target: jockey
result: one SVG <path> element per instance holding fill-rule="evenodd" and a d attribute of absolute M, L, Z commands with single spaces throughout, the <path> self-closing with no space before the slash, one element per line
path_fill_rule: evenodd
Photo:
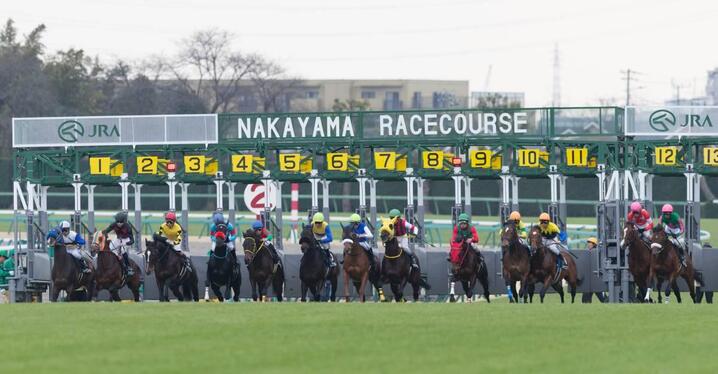
<path fill-rule="evenodd" d="M 352 236 L 358 243 L 361 246 L 365 249 L 369 258 L 369 262 L 371 267 L 375 267 L 375 259 L 370 240 L 373 238 L 373 234 L 371 232 L 369 228 L 361 219 L 359 214 L 354 213 L 350 217 L 350 227 L 352 232 Z"/>
<path fill-rule="evenodd" d="M 525 225 L 522 221 L 521 214 L 517 211 L 512 211 L 509 216 L 508 220 L 514 223 L 518 235 L 519 243 L 530 253 L 529 247 L 527 241 L 527 233 Z M 503 252 L 503 246 L 502 249 Z"/>
<path fill-rule="evenodd" d="M 557 267 L 563 269 L 568 268 L 560 252 L 560 251 L 565 249 L 559 238 L 562 237 L 559 227 L 551 221 L 549 214 L 544 212 L 540 214 L 539 219 L 540 224 L 539 225 L 541 234 L 543 238 L 543 245 L 545 246 L 553 253 L 557 256 Z"/>
<path fill-rule="evenodd" d="M 79 261 L 82 272 L 89 273 L 90 269 L 86 261 L 86 257 L 83 253 L 82 248 L 86 243 L 82 235 L 70 229 L 70 223 L 67 221 L 62 221 L 58 227 L 47 234 L 47 239 L 53 238 L 59 243 L 66 245 L 66 251 Z"/>
<path fill-rule="evenodd" d="M 171 211 L 165 214 L 165 222 L 161 224 L 157 234 L 167 239 L 170 243 L 175 251 L 183 257 L 187 267 L 190 267 L 189 261 L 190 261 L 189 257 L 182 251 L 181 244 L 183 237 L 183 230 L 180 224 L 176 220 L 176 214 Z"/>
<path fill-rule="evenodd" d="M 14 276 L 15 267 L 13 260 L 13 252 L 10 250 L 2 250 L 0 253 L 0 292 L 8 289 L 8 279 Z"/>
<path fill-rule="evenodd" d="M 479 252 L 476 246 L 479 241 L 479 236 L 474 226 L 469 225 L 470 216 L 465 213 L 460 213 L 458 220 L 458 225 L 454 227 L 450 245 L 452 252 L 462 250 L 463 241 L 469 243 L 471 248 L 479 255 Z"/>
<path fill-rule="evenodd" d="M 662 214 L 660 223 L 664 225 L 664 230 L 673 244 L 678 248 L 678 252 L 681 263 L 686 267 L 685 258 L 685 241 L 682 235 L 684 231 L 684 222 L 677 213 L 675 213 L 671 204 L 665 204 L 661 210 Z"/>
<path fill-rule="evenodd" d="M 214 250 L 216 243 L 216 235 L 218 232 L 222 232 L 226 240 L 227 247 L 230 251 L 235 252 L 235 248 L 236 230 L 231 223 L 225 221 L 223 214 L 218 211 L 213 213 L 212 218 L 213 223 L 210 227 L 210 237 L 212 242 L 210 251 Z"/>
<path fill-rule="evenodd" d="M 635 201 L 630 204 L 630 211 L 626 218 L 626 222 L 629 222 L 635 225 L 642 237 L 646 240 L 650 240 L 651 235 L 651 231 L 653 227 L 653 223 L 649 213 L 642 206 L 640 202 Z"/>
<path fill-rule="evenodd" d="M 129 263 L 129 258 L 126 249 L 134 243 L 134 238 L 131 227 L 128 222 L 128 217 L 127 212 L 121 211 L 114 215 L 114 222 L 110 224 L 107 228 L 102 231 L 103 235 L 107 236 L 110 231 L 114 231 L 116 238 L 110 242 L 109 246 L 112 251 L 117 254 L 121 254 L 123 260 L 123 264 L 125 272 L 128 277 L 134 275 L 134 272 Z"/>
<path fill-rule="evenodd" d="M 271 241 L 273 237 L 271 233 L 265 228 L 263 222 L 259 220 L 255 220 L 252 225 L 252 229 L 255 233 L 257 235 L 267 244 L 267 247 L 270 251 L 275 268 L 279 265 L 279 256 L 276 249 L 272 244 Z"/>
<path fill-rule="evenodd" d="M 398 241 L 400 246 L 409 254 L 412 263 L 411 266 L 418 269 L 419 267 L 417 259 L 409 246 L 409 242 L 407 233 L 410 233 L 414 235 L 418 235 L 418 228 L 412 224 L 403 219 L 399 210 L 397 209 L 391 209 L 388 216 L 393 220 L 394 228 L 394 235 Z"/>
<path fill-rule="evenodd" d="M 587 239 L 586 244 L 586 249 L 590 251 L 597 248 L 598 244 L 598 240 L 594 237 L 591 237 Z"/>
<path fill-rule="evenodd" d="M 324 220 L 323 214 L 318 212 L 313 215 L 312 220 L 312 232 L 315 238 L 319 243 L 321 247 L 325 254 L 325 260 L 326 264 L 330 267 L 335 267 L 336 265 L 333 257 L 330 252 L 330 245 L 333 239 L 333 235 L 329 226 Z"/>

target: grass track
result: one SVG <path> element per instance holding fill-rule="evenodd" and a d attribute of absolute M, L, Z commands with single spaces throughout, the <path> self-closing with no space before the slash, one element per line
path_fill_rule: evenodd
<path fill-rule="evenodd" d="M 276 372 L 332 372 L 513 372 L 714 372 L 718 315 L 711 305 L 674 304 L 662 305 L 548 304 L 519 305 L 497 304 L 265 304 L 244 303 L 236 304 L 72 304 L 0 304 L 0 319 L 5 322 L 0 334 L 4 354 L 0 373 L 81 373 Z"/>

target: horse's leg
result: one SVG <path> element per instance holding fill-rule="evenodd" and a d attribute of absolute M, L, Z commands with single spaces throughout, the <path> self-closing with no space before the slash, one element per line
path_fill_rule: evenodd
<path fill-rule="evenodd" d="M 467 302 L 471 302 L 471 298 L 473 297 L 473 292 L 470 281 L 462 280 L 461 282 L 465 295 Z"/>
<path fill-rule="evenodd" d="M 250 276 L 250 281 L 252 292 L 252 297 L 253 301 L 258 301 L 257 286 L 257 281 L 255 280 Z"/>
<path fill-rule="evenodd" d="M 483 294 L 487 302 L 490 303 L 490 293 L 489 288 L 488 273 L 485 271 L 483 271 L 478 279 L 482 286 L 483 290 Z"/>
<path fill-rule="evenodd" d="M 392 291 L 392 292 L 394 295 L 394 300 L 397 302 L 401 301 L 402 296 L 400 290 L 400 284 L 396 282 L 392 282 L 390 283 Z"/>
<path fill-rule="evenodd" d="M 284 281 L 284 272 L 283 268 L 279 268 L 275 274 L 271 277 L 273 291 L 278 303 L 283 301 Z"/>
<path fill-rule="evenodd" d="M 359 294 L 359 298 L 363 304 L 366 300 L 366 296 L 365 294 L 367 281 L 368 279 L 368 270 L 362 274 L 361 282 L 360 283 L 358 292 Z"/>
<path fill-rule="evenodd" d="M 300 297 L 301 302 L 306 302 L 306 297 L 308 290 L 309 287 L 308 286 L 304 281 L 301 281 L 300 285 L 301 289 L 301 299 Z"/>
<path fill-rule="evenodd" d="M 222 295 L 221 289 L 220 286 L 213 282 L 210 282 L 210 285 L 213 292 L 217 298 L 219 302 L 223 302 L 225 298 Z M 226 288 L 229 289 L 229 287 Z"/>
<path fill-rule="evenodd" d="M 698 303 L 700 301 L 696 299 L 695 279 L 693 273 L 694 275 L 694 270 L 691 265 L 684 272 L 682 276 L 686 282 L 687 283 L 691 299 L 694 303 Z"/>
<path fill-rule="evenodd" d="M 344 275 L 344 292 L 345 302 L 349 302 L 350 301 L 349 294 L 349 279 L 348 272 L 345 270 L 343 271 Z"/>
<path fill-rule="evenodd" d="M 645 286 L 646 284 L 646 292 L 644 297 L 644 301 L 649 302 L 650 300 L 651 287 L 652 281 L 655 275 L 652 265 L 649 268 L 649 273 L 646 279 Z M 658 286 L 657 288 L 659 291 L 659 299 L 660 297 L 660 289 Z"/>
<path fill-rule="evenodd" d="M 415 302 L 417 302 L 419 299 L 420 289 L 421 289 L 418 278 L 417 280 L 416 278 L 413 283 L 412 281 L 413 294 L 414 295 L 412 295 Z M 420 276 L 421 275 L 417 273 L 417 279 L 419 275 Z"/>
<path fill-rule="evenodd" d="M 547 275 L 544 280 L 543 287 L 540 293 L 540 298 L 542 304 L 544 302 L 545 292 L 546 294 L 548 288 L 551 284 L 551 280 L 552 276 L 551 275 Z"/>
<path fill-rule="evenodd" d="M 59 288 L 53 285 L 52 284 L 51 290 L 50 301 L 53 302 L 57 302 L 59 296 L 60 290 Z"/>
<path fill-rule="evenodd" d="M 332 288 L 330 294 L 330 301 L 335 302 L 336 300 L 336 295 L 338 279 L 338 272 L 336 273 L 331 275 L 330 282 Z"/>
<path fill-rule="evenodd" d="M 671 283 L 672 290 L 673 290 L 676 296 L 676 299 L 678 303 L 681 303 L 682 302 L 679 288 L 677 283 L 677 279 L 675 277 L 674 279 Z"/>
<path fill-rule="evenodd" d="M 119 295 L 119 290 L 115 288 L 113 288 L 110 292 L 112 301 L 118 302 L 122 300 L 120 296 Z"/>
<path fill-rule="evenodd" d="M 510 290 L 512 295 L 513 295 L 510 301 L 512 303 L 518 303 L 517 292 L 517 281 L 510 281 Z M 522 283 L 521 289 L 520 293 L 524 293 L 524 297 L 526 296 L 524 292 L 524 284 Z"/>
<path fill-rule="evenodd" d="M 232 281 L 231 276 L 232 278 L 231 271 L 230 272 L 226 279 L 224 296 L 225 300 L 229 300 L 232 296 Z"/>
<path fill-rule="evenodd" d="M 663 294 L 662 296 L 661 288 L 663 281 L 663 279 L 657 276 L 656 279 L 656 288 L 658 295 L 658 302 L 659 304 L 662 303 L 663 299 Z"/>
<path fill-rule="evenodd" d="M 533 298 L 535 291 L 535 284 L 531 284 L 533 283 L 527 285 L 529 296 L 529 303 L 531 303 L 533 302 Z"/>
<path fill-rule="evenodd" d="M 554 283 L 553 285 L 552 283 L 552 287 L 560 296 L 561 302 L 563 305 L 564 301 L 564 291 L 561 283 Z"/>

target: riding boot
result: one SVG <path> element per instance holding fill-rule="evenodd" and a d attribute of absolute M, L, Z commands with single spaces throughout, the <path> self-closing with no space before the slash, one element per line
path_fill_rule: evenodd
<path fill-rule="evenodd" d="M 410 256 L 411 260 L 411 266 L 414 268 L 419 269 L 419 266 L 418 259 L 415 254 L 412 253 Z"/>
<path fill-rule="evenodd" d="M 684 246 L 678 246 L 678 253 L 680 261 L 683 267 L 687 267 L 685 256 L 685 251 L 683 247 Z"/>
<path fill-rule="evenodd" d="M 561 270 L 566 268 L 565 262 L 562 255 L 560 253 L 557 257 L 557 269 Z"/>
<path fill-rule="evenodd" d="M 325 263 L 328 267 L 332 268 L 336 266 L 337 265 L 329 249 L 323 249 L 325 253 Z"/>
<path fill-rule="evenodd" d="M 129 277 L 133 276 L 134 272 L 129 262 L 129 256 L 126 252 L 122 254 L 122 255 L 125 274 Z"/>
<path fill-rule="evenodd" d="M 276 272 L 279 266 L 280 260 L 280 259 L 275 247 L 274 246 L 270 246 L 271 250 L 270 251 L 272 257 L 273 265 L 273 273 Z"/>
<path fill-rule="evenodd" d="M 85 273 L 89 273 L 91 271 L 85 259 L 83 258 L 82 257 L 79 261 L 80 266 L 81 268 L 81 272 Z"/>

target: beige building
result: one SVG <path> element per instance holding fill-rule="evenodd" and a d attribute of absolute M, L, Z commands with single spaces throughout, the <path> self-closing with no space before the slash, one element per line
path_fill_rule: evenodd
<path fill-rule="evenodd" d="M 450 108 L 462 108 L 467 107 L 469 94 L 469 81 L 421 80 L 343 80 L 302 80 L 277 98 L 276 103 L 277 111 L 334 111 L 338 106 L 361 105 L 368 106 L 365 110 L 400 110 Z M 254 111 L 262 111 L 262 107 L 256 99 L 251 95 L 251 86 L 247 85 L 247 89 L 240 99 L 238 110 L 243 112 Z"/>

